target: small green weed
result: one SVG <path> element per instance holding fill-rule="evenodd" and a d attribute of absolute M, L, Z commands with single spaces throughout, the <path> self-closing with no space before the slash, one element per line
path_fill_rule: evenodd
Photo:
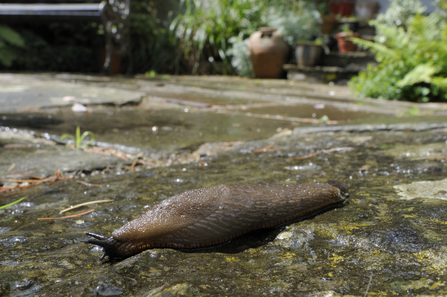
<path fill-rule="evenodd" d="M 60 139 L 60 141 L 61 141 L 66 138 L 72 139 L 74 141 L 75 149 L 85 149 L 85 148 L 93 143 L 95 138 L 94 137 L 94 133 L 90 131 L 86 131 L 81 135 L 80 127 L 78 126 L 77 125 L 76 131 L 76 135 L 74 136 L 67 134 L 63 134 Z M 90 136 L 90 140 L 86 143 L 82 144 L 84 140 L 87 136 Z M 67 145 L 69 145 L 68 142 Z"/>
<path fill-rule="evenodd" d="M 26 198 L 24 197 L 21 198 L 15 201 L 5 205 L 1 206 L 0 205 L 0 209 L 3 209 L 13 205 L 20 202 L 24 199 Z"/>
<path fill-rule="evenodd" d="M 329 121 L 329 117 L 327 115 L 323 115 L 318 121 L 320 122 L 318 123 L 323 123 Z"/>

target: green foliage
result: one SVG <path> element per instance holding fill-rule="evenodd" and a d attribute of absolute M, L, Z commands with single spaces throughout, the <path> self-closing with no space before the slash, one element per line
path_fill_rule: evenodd
<path fill-rule="evenodd" d="M 0 24 L 0 63 L 7 67 L 11 66 L 13 62 L 17 57 L 17 49 L 25 47 L 25 43 L 21 36 L 15 31 L 9 27 Z"/>
<path fill-rule="evenodd" d="M 199 67 L 201 61 L 209 61 L 212 65 L 218 61 L 223 61 L 223 72 L 225 73 L 229 60 L 226 53 L 229 48 L 229 39 L 242 33 L 245 35 L 256 31 L 261 22 L 261 17 L 264 7 L 266 1 L 248 0 L 222 0 L 206 4 L 199 0 L 180 0 L 182 14 L 181 12 L 170 24 L 171 42 L 177 46 L 180 50 L 179 55 L 186 60 L 191 59 L 192 69 L 193 74 L 198 73 Z"/>
<path fill-rule="evenodd" d="M 273 27 L 278 29 L 278 32 L 282 33 L 286 42 L 292 47 L 294 47 L 296 43 L 301 40 L 310 40 L 314 37 L 319 35 L 321 30 L 320 26 L 321 24 L 321 17 L 319 12 L 314 7 L 307 3 L 302 1 L 292 3 L 292 8 L 286 5 L 269 7 L 265 15 L 267 16 L 266 21 L 269 27 Z"/>
<path fill-rule="evenodd" d="M 250 54 L 248 50 L 248 46 L 249 42 L 248 38 L 243 39 L 243 34 L 239 34 L 238 36 L 232 37 L 228 40 L 232 45 L 227 54 L 232 57 L 231 64 L 240 76 L 247 77 L 254 77 L 252 62 L 251 61 Z"/>
<path fill-rule="evenodd" d="M 18 24 L 16 29 L 25 41 L 26 47 L 16 49 L 17 56 L 9 69 L 19 71 L 25 70 L 28 71 L 45 71 L 90 72 L 95 71 L 95 62 L 94 49 L 92 45 L 92 40 L 97 40 L 96 35 L 96 28 L 89 24 L 84 25 L 65 23 L 53 23 L 49 24 Z"/>
<path fill-rule="evenodd" d="M 381 63 L 375 67 L 369 66 L 366 71 L 353 78 L 349 83 L 352 88 L 363 96 L 422 102 L 447 100 L 447 46 L 447 24 L 440 24 L 439 19 L 417 15 L 410 20 L 407 28 L 400 26 L 388 26 L 384 24 L 376 24 L 377 29 L 381 32 L 380 43 L 376 43 L 355 38 L 351 38 L 360 46 L 371 50 L 376 53 L 376 60 Z"/>
<path fill-rule="evenodd" d="M 23 197 L 15 201 L 5 205 L 1 206 L 0 205 L 0 209 L 3 209 L 18 203 L 25 199 L 25 197 Z"/>
<path fill-rule="evenodd" d="M 159 10 L 161 5 L 167 9 L 174 6 L 174 1 L 170 0 L 161 2 L 153 0 L 142 0 L 138 1 L 131 1 L 131 12 L 130 16 L 131 30 L 131 48 L 133 59 L 133 72 L 140 73 L 153 70 L 158 73 L 173 73 L 177 68 L 178 72 L 182 70 L 181 64 L 178 58 L 176 58 L 176 50 L 175 45 L 171 43 L 169 32 L 165 23 L 167 12 Z"/>
<path fill-rule="evenodd" d="M 84 149 L 88 146 L 94 143 L 94 133 L 90 131 L 85 131 L 81 136 L 80 132 L 80 128 L 81 127 L 77 126 L 75 136 L 74 136 L 68 134 L 64 134 L 61 136 L 60 141 L 61 141 L 66 138 L 71 138 L 74 142 L 75 149 Z M 84 140 L 87 136 L 90 136 L 90 140 L 85 144 L 82 144 Z"/>
<path fill-rule="evenodd" d="M 349 25 L 348 24 L 344 24 L 340 26 L 341 32 L 347 33 L 351 33 L 352 32 Z"/>
<path fill-rule="evenodd" d="M 181 0 L 181 13 L 173 20 L 170 26 L 171 40 L 179 50 L 179 58 L 189 62 L 192 74 L 200 73 L 201 64 L 209 63 L 218 70 L 216 63 L 221 61 L 223 74 L 225 74 L 231 59 L 231 64 L 239 75 L 250 76 L 252 72 L 248 53 L 246 47 L 248 37 L 260 27 L 264 26 L 275 27 L 283 35 L 286 42 L 292 46 L 299 40 L 305 39 L 309 40 L 313 35 L 317 35 L 320 31 L 318 24 L 321 20 L 318 11 L 303 1 L 287 0 L 274 1 L 270 0 L 223 0 L 212 2 L 205 2 L 198 0 Z"/>
<path fill-rule="evenodd" d="M 384 14 L 379 14 L 376 19 L 373 23 L 382 26 L 400 26 L 407 27 L 415 15 L 421 14 L 425 11 L 425 7 L 422 6 L 420 0 L 391 0 L 389 6 L 387 10 Z"/>

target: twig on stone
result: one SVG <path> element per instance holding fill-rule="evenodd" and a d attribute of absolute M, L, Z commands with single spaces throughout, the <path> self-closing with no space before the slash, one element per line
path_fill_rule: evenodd
<path fill-rule="evenodd" d="M 307 159 L 313 157 L 322 153 L 327 153 L 334 152 L 347 151 L 352 150 L 352 147 L 337 147 L 339 148 L 334 148 L 327 150 L 321 150 L 314 152 L 308 154 L 308 155 L 301 157 L 289 157 L 292 159 L 300 160 Z"/>
<path fill-rule="evenodd" d="M 79 204 L 63 210 L 59 212 L 62 213 L 63 213 L 80 207 L 93 204 L 109 202 L 114 201 L 112 200 L 95 200 L 97 201 L 92 201 Z"/>
<path fill-rule="evenodd" d="M 87 214 L 92 212 L 96 209 L 91 209 L 91 210 L 84 212 L 71 215 L 62 217 L 52 218 L 37 218 L 37 220 L 57 220 L 62 219 L 71 218 Z"/>
<path fill-rule="evenodd" d="M 100 187 L 103 185 L 99 184 L 95 184 L 89 183 L 84 181 L 76 180 L 77 183 L 87 186 L 96 187 Z"/>

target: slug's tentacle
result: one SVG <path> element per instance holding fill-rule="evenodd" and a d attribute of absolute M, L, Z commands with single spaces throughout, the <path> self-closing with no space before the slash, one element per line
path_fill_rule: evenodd
<path fill-rule="evenodd" d="M 86 234 L 99 240 L 103 240 L 102 241 L 109 239 L 105 236 L 89 232 L 86 232 Z M 92 239 L 91 241 L 93 241 Z"/>
<path fill-rule="evenodd" d="M 304 218 L 315 214 L 344 202 L 349 195 L 347 186 L 338 180 L 325 183 L 294 185 L 222 185 L 206 188 L 193 190 L 177 195 L 165 200 L 151 208 L 144 214 L 113 232 L 111 238 L 92 233 L 86 234 L 93 237 L 86 242 L 103 247 L 104 253 L 101 259 L 107 256 L 111 259 L 116 258 L 123 259 L 134 255 L 151 248 L 165 248 L 188 249 L 209 247 L 225 243 L 236 237 L 254 230 L 275 227 L 294 220 Z"/>
<path fill-rule="evenodd" d="M 332 180 L 325 183 L 328 184 L 337 188 L 338 188 L 343 199 L 345 199 L 349 197 L 348 189 L 348 185 L 340 181 L 336 180 Z"/>
<path fill-rule="evenodd" d="M 89 232 L 86 232 L 86 234 L 96 239 L 89 239 L 85 242 L 103 247 L 104 253 L 100 258 L 100 260 L 107 256 L 111 259 L 122 259 L 128 257 L 132 252 L 132 247 L 135 251 L 135 246 L 132 244 L 118 241 L 112 237 L 108 237 Z M 138 253 L 136 250 L 134 254 Z"/>

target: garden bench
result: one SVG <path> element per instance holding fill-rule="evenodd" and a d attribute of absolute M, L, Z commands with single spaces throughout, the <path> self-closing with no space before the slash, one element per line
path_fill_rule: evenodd
<path fill-rule="evenodd" d="M 130 33 L 129 26 L 130 0 L 110 0 L 94 3 L 79 3 L 83 0 L 60 0 L 66 3 L 28 3 L 37 1 L 28 0 L 27 3 L 0 3 L 0 23 L 17 23 L 56 22 L 80 22 L 95 21 L 100 23 L 104 29 L 106 58 L 103 67 L 104 73 L 109 73 L 111 58 L 112 53 L 118 55 L 128 57 L 128 63 L 127 74 L 130 74 L 131 70 Z"/>

